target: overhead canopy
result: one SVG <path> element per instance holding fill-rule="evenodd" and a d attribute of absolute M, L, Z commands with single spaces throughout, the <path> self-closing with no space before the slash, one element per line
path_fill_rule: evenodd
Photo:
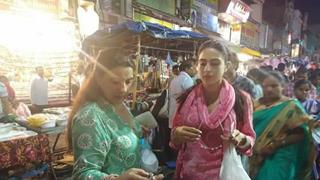
<path fill-rule="evenodd" d="M 181 30 L 173 30 L 161 25 L 147 22 L 139 22 L 129 21 L 118 25 L 116 25 L 110 28 L 110 32 L 112 33 L 116 33 L 127 30 L 132 32 L 135 33 L 141 33 L 145 32 L 152 36 L 156 38 L 163 39 L 206 39 L 209 37 L 207 36 L 202 34 L 189 31 Z"/>
<path fill-rule="evenodd" d="M 147 22 L 143 22 L 127 21 L 127 22 L 107 28 L 99 30 L 92 35 L 86 38 L 83 43 L 83 48 L 86 52 L 91 54 L 96 52 L 101 49 L 108 47 L 122 47 L 133 52 L 137 52 L 138 44 L 138 35 L 140 38 L 140 47 L 143 48 L 142 52 L 146 52 L 147 47 L 152 47 L 155 49 L 162 50 L 160 55 L 167 57 L 167 51 L 176 52 L 189 52 L 193 54 L 196 52 L 197 48 L 200 44 L 206 40 L 210 39 L 214 39 L 223 43 L 235 52 L 240 53 L 240 52 L 249 54 L 256 57 L 260 57 L 260 53 L 247 48 L 242 48 L 238 45 L 236 45 L 218 36 L 206 35 L 199 33 L 189 31 L 181 30 L 173 30 L 161 25 Z M 94 49 L 94 52 L 91 50 Z"/>
<path fill-rule="evenodd" d="M 205 35 L 198 33 L 188 31 L 180 30 L 173 30 L 163 26 L 157 24 L 146 22 L 139 22 L 129 21 L 124 23 L 117 25 L 101 30 L 99 30 L 92 35 L 86 38 L 83 43 L 83 48 L 86 52 L 90 52 L 92 50 L 92 46 L 96 50 L 98 50 L 107 47 L 111 47 L 117 46 L 123 47 L 127 49 L 129 48 L 135 51 L 137 47 L 138 41 L 138 35 L 140 38 L 140 45 L 144 47 L 150 47 L 170 49 L 175 50 L 179 50 L 191 52 L 195 52 L 195 48 L 202 42 L 208 39 L 209 37 Z"/>

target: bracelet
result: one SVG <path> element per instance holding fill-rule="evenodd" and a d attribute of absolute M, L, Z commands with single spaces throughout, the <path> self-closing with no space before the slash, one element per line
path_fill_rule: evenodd
<path fill-rule="evenodd" d="M 245 137 L 245 143 L 243 145 L 239 145 L 238 148 L 243 149 L 250 145 L 250 141 L 247 137 L 246 135 Z"/>

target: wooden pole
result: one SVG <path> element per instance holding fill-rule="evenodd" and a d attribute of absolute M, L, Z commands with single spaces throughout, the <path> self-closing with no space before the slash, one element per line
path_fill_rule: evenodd
<path fill-rule="evenodd" d="M 137 51 L 136 62 L 135 60 L 136 67 L 134 73 L 134 84 L 133 95 L 133 99 L 132 103 L 131 108 L 134 109 L 136 101 L 137 101 L 137 97 L 138 83 L 138 73 L 140 60 L 141 48 L 141 36 L 139 35 L 138 37 L 137 48 L 138 46 Z"/>

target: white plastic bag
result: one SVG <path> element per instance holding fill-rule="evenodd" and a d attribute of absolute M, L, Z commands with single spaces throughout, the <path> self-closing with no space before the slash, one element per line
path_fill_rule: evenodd
<path fill-rule="evenodd" d="M 240 156 L 238 155 L 235 149 L 234 145 L 230 144 L 228 149 L 225 150 L 221 167 L 219 180 L 250 180 L 250 178 L 244 169 L 242 164 Z"/>
<path fill-rule="evenodd" d="M 320 128 L 315 128 L 317 129 L 313 129 L 312 132 L 312 136 L 315 143 L 315 144 L 319 145 L 320 143 Z"/>
<path fill-rule="evenodd" d="M 159 165 L 159 164 L 158 160 L 156 156 L 151 149 L 151 148 L 147 141 L 143 139 L 141 141 L 141 168 L 148 172 L 156 173 L 158 169 Z"/>

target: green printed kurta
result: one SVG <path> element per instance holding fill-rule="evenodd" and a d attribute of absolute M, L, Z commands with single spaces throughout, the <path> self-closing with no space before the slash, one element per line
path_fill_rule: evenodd
<path fill-rule="evenodd" d="M 135 131 L 117 115 L 111 105 L 102 105 L 95 103 L 88 103 L 80 109 L 80 111 L 75 115 L 72 128 L 72 137 L 73 149 L 75 161 L 73 175 L 73 179 L 102 179 L 106 176 L 112 174 L 121 174 L 125 171 L 131 168 L 139 168 L 140 164 L 140 151 L 139 138 L 141 135 L 141 127 L 136 123 L 133 124 Z"/>

